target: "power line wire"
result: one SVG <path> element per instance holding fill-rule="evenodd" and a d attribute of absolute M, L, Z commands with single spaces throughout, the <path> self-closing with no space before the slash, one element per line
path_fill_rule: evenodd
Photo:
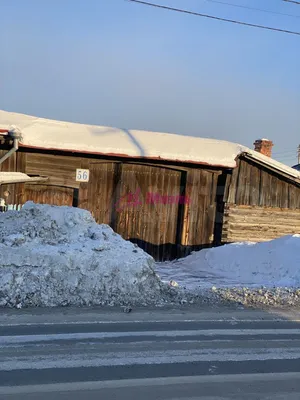
<path fill-rule="evenodd" d="M 272 154 L 288 154 L 297 153 L 298 149 L 298 147 L 298 146 L 294 148 L 296 149 L 288 149 L 280 151 L 276 151 Z"/>
<path fill-rule="evenodd" d="M 300 2 L 299 1 L 291 0 L 283 0 L 283 1 L 296 4 L 299 5 L 300 5 Z"/>
<path fill-rule="evenodd" d="M 293 154 L 295 155 L 285 156 L 287 155 L 283 156 L 285 155 L 280 155 L 272 154 L 275 156 L 280 158 L 289 159 L 293 159 L 297 158 L 297 153 Z"/>
<path fill-rule="evenodd" d="M 285 155 L 295 154 L 297 153 L 297 149 L 295 150 L 291 151 L 293 150 L 288 151 L 276 152 L 272 153 L 275 155 L 283 155 L 287 154 Z"/>
<path fill-rule="evenodd" d="M 300 18 L 300 15 L 294 15 L 285 13 L 277 12 L 272 10 L 268 10 L 264 9 L 251 7 L 247 6 L 230 3 L 216 0 L 205 0 L 205 1 L 222 5 L 224 5 L 251 10 L 267 13 L 278 15 L 280 15 L 295 18 Z"/>
<path fill-rule="evenodd" d="M 236 24 L 268 30 L 300 36 L 300 32 L 286 30 L 284 29 L 275 28 L 262 25 L 248 23 L 236 20 L 233 20 L 219 17 L 206 14 L 199 13 L 183 9 L 180 9 L 162 5 L 157 4 L 139 0 L 127 0 L 127 1 L 157 8 L 164 9 L 169 11 L 173 11 L 186 14 L 212 19 Z"/>

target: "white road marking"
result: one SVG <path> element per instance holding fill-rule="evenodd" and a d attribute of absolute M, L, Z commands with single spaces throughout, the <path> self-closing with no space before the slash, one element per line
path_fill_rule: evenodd
<path fill-rule="evenodd" d="M 31 353 L 27 355 L 21 354 L 1 356 L 0 371 L 8 371 L 26 369 L 70 368 L 102 367 L 115 366 L 146 365 L 172 364 L 179 363 L 204 362 L 227 362 L 250 361 L 281 360 L 285 360 L 300 359 L 300 348 L 271 348 L 267 349 L 259 348 L 233 348 L 220 349 L 208 348 L 203 349 L 173 350 L 138 351 L 134 352 L 130 351 L 108 352 L 99 350 L 92 353 L 86 353 L 83 351 L 69 354 L 63 353 L 37 354 Z"/>
<path fill-rule="evenodd" d="M 266 319 L 243 319 L 230 318 L 226 319 L 197 319 L 175 320 L 177 319 L 169 320 L 151 320 L 147 321 L 143 320 L 129 320 L 125 321 L 123 320 L 117 321 L 113 320 L 113 321 L 108 320 L 100 321 L 81 321 L 59 322 L 36 322 L 30 323 L 26 322 L 12 323 L 1 324 L 1 327 L 8 327 L 31 326 L 35 327 L 46 326 L 57 326 L 80 325 L 89 325 L 120 324 L 139 324 L 176 323 L 180 322 L 181 323 L 229 323 L 233 322 L 240 323 L 264 323 L 271 322 L 269 323 L 280 322 L 292 322 L 299 323 L 300 319 L 287 320 L 282 318 Z"/>
<path fill-rule="evenodd" d="M 242 336 L 281 335 L 300 335 L 300 329 L 206 329 L 208 330 L 202 329 L 198 330 L 182 330 L 160 331 L 146 331 L 138 332 L 140 331 L 118 332 L 93 332 L 79 333 L 57 334 L 20 335 L 12 336 L 0 336 L 0 347 L 4 345 L 38 342 L 60 341 L 63 340 L 67 341 L 74 340 L 84 340 L 116 338 L 133 337 L 169 337 L 207 336 L 211 337 L 224 336 Z"/>
<path fill-rule="evenodd" d="M 0 387 L 0 395 L 41 393 L 60 392 L 69 392 L 93 390 L 109 389 L 137 387 L 174 385 L 210 383 L 220 383 L 229 382 L 233 383 L 246 382 L 265 382 L 293 380 L 300 380 L 300 372 L 293 372 L 291 373 L 275 373 L 253 374 L 221 375 L 194 376 L 180 377 L 149 378 L 143 379 L 119 380 L 106 381 L 82 382 L 63 383 L 39 385 L 13 386 L 4 386 Z"/>

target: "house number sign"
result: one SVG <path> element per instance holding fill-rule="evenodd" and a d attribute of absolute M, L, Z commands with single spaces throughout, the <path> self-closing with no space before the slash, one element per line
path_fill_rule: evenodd
<path fill-rule="evenodd" d="M 87 169 L 76 169 L 76 181 L 79 182 L 88 182 L 89 180 L 89 170 Z"/>

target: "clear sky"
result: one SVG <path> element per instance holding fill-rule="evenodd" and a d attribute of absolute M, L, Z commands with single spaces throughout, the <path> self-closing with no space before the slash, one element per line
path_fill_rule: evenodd
<path fill-rule="evenodd" d="M 255 139 L 265 137 L 274 140 L 274 157 L 290 165 L 296 164 L 296 150 L 300 140 L 300 36 L 266 31 L 147 7 L 121 0 L 0 0 L 1 27 L 0 32 L 0 109 L 56 119 L 133 129 L 151 130 L 178 133 L 236 141 L 252 148 Z M 294 18 L 223 5 L 204 0 L 152 0 L 157 3 L 191 10 L 300 32 L 300 7 L 280 0 L 219 0 L 245 6 L 256 7 L 299 16 Z"/>

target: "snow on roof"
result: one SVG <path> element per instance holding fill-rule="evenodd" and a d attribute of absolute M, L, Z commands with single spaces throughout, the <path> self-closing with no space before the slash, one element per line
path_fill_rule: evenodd
<path fill-rule="evenodd" d="M 0 110 L 0 129 L 17 130 L 21 131 L 22 138 L 19 145 L 36 148 L 62 150 L 74 152 L 84 152 L 92 154 L 97 154 L 156 159 L 204 164 L 212 166 L 230 168 L 236 167 L 236 159 L 240 154 L 245 153 L 257 160 L 291 176 L 300 179 L 300 175 L 298 171 L 237 143 L 220 140 L 179 135 L 175 134 L 122 129 L 110 127 L 97 126 L 51 120 L 22 114 L 9 112 Z"/>
<path fill-rule="evenodd" d="M 0 184 L 21 183 L 30 181 L 36 181 L 45 180 L 45 178 L 43 177 L 31 177 L 24 173 L 18 172 L 0 172 Z"/>

